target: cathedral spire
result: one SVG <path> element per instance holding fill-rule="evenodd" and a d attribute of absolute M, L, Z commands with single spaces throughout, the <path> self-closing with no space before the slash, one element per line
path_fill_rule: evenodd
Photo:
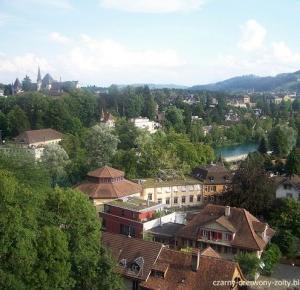
<path fill-rule="evenodd" d="M 38 65 L 38 69 L 37 82 L 37 91 L 40 91 L 41 90 L 42 80 L 41 75 L 40 68 Z"/>

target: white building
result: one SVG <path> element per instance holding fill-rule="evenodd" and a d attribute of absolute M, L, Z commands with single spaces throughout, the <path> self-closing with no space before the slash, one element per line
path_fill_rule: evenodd
<path fill-rule="evenodd" d="M 276 198 L 293 198 L 298 201 L 300 201 L 300 176 L 296 175 L 292 175 L 291 177 L 286 177 L 288 176 L 282 177 L 277 177 L 277 179 Z"/>
<path fill-rule="evenodd" d="M 150 134 L 155 133 L 160 126 L 160 124 L 156 122 L 152 121 L 147 118 L 140 117 L 138 118 L 134 118 L 130 120 L 137 128 L 147 130 Z"/>
<path fill-rule="evenodd" d="M 141 180 L 140 183 L 143 189 L 141 196 L 143 199 L 160 203 L 164 204 L 167 207 L 176 207 L 193 206 L 202 204 L 203 200 L 202 192 L 203 188 L 201 181 L 197 179 L 190 177 L 186 176 L 185 179 L 174 179 L 165 181 L 158 179 L 150 179 Z"/>
<path fill-rule="evenodd" d="M 50 128 L 48 129 L 32 130 L 23 132 L 15 138 L 15 146 L 10 148 L 10 150 L 18 150 L 18 148 L 21 150 L 26 150 L 34 155 L 35 159 L 40 159 L 43 153 L 43 151 L 46 145 L 53 144 L 57 144 L 62 141 L 63 135 L 63 134 L 53 129 Z"/>

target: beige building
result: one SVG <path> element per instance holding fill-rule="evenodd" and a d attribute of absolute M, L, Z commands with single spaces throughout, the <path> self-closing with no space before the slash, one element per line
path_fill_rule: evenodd
<path fill-rule="evenodd" d="M 185 179 L 177 179 L 165 181 L 158 179 L 149 179 L 141 180 L 140 183 L 143 189 L 141 195 L 143 199 L 152 201 L 164 204 L 168 207 L 174 207 L 191 206 L 200 205 L 202 202 L 202 185 L 200 181 L 194 178 L 185 176 Z"/>

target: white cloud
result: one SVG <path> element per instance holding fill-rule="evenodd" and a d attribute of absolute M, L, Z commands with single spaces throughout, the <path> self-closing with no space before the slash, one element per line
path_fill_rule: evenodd
<path fill-rule="evenodd" d="M 203 5 L 203 0 L 100 0 L 100 4 L 101 6 L 109 9 L 113 9 L 130 12 L 155 13 L 165 13 L 184 12 L 188 12 L 201 9 Z"/>
<path fill-rule="evenodd" d="M 71 66 L 81 71 L 94 72 L 100 71 L 104 69 L 126 69 L 130 71 L 151 68 L 172 68 L 180 66 L 184 64 L 184 61 L 178 56 L 177 52 L 171 49 L 161 50 L 155 50 L 151 49 L 143 50 L 133 50 L 120 43 L 110 39 L 104 40 L 98 40 L 82 34 L 79 45 L 72 48 L 65 59 L 66 65 Z"/>
<path fill-rule="evenodd" d="M 46 59 L 38 56 L 32 53 L 29 53 L 22 55 L 11 58 L 5 55 L 0 55 L 0 75 L 8 81 L 15 79 L 18 76 L 22 78 L 27 74 L 31 76 L 36 76 L 38 66 L 40 65 L 43 69 L 48 70 L 52 70 L 52 68 Z"/>
<path fill-rule="evenodd" d="M 51 41 L 56 42 L 61 44 L 65 44 L 69 42 L 70 40 L 69 38 L 57 32 L 53 32 L 51 33 L 50 33 L 49 37 Z"/>
<path fill-rule="evenodd" d="M 275 42 L 272 44 L 273 54 L 274 58 L 278 61 L 282 63 L 299 63 L 300 59 L 300 54 L 298 53 L 293 53 L 285 42 L 281 41 L 282 42 Z"/>
<path fill-rule="evenodd" d="M 259 23 L 256 20 L 252 19 L 250 20 L 249 20 L 244 24 L 241 27 L 242 34 L 241 39 L 238 44 L 239 47 L 246 51 L 254 51 L 262 48 L 264 44 L 265 39 L 267 32 L 265 28 Z"/>

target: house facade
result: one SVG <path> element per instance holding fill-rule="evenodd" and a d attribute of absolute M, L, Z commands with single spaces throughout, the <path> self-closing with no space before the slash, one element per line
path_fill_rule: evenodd
<path fill-rule="evenodd" d="M 185 179 L 174 179 L 170 180 L 152 179 L 146 179 L 139 182 L 143 188 L 141 197 L 146 200 L 148 200 L 164 204 L 167 207 L 175 207 L 194 206 L 201 205 L 203 200 L 202 193 L 203 188 L 201 182 L 195 178 L 186 176 Z"/>
<path fill-rule="evenodd" d="M 209 204 L 197 214 L 181 229 L 177 232 L 177 243 L 179 248 L 184 248 L 188 247 L 204 249 L 209 246 L 213 248 L 217 252 L 224 257 L 232 259 L 236 254 L 248 252 L 257 254 L 258 259 L 274 234 L 274 230 L 269 227 L 269 225 L 260 221 L 243 208 L 231 208 L 228 206 L 222 206 Z"/>
<path fill-rule="evenodd" d="M 99 215 L 102 221 L 102 227 L 105 231 L 118 234 L 122 234 L 128 236 L 140 238 L 143 238 L 145 225 L 146 222 L 156 219 L 163 208 L 163 205 L 138 198 L 134 197 L 125 198 L 112 201 L 104 205 L 104 211 L 99 213 Z"/>
<path fill-rule="evenodd" d="M 140 118 L 135 118 L 131 119 L 131 121 L 135 126 L 136 127 L 140 129 L 146 130 L 151 134 L 155 133 L 160 127 L 160 124 L 154 121 L 152 121 L 147 118 L 139 117 Z"/>
<path fill-rule="evenodd" d="M 63 138 L 63 134 L 53 129 L 49 128 L 48 129 L 32 130 L 26 131 L 14 138 L 14 142 L 11 144 L 12 146 L 1 148 L 9 152 L 23 152 L 25 151 L 33 155 L 36 160 L 41 159 L 44 150 L 47 145 L 54 144 L 59 144 Z"/>
<path fill-rule="evenodd" d="M 296 201 L 300 201 L 300 176 L 294 174 L 291 176 L 287 176 L 279 177 L 275 178 L 277 179 L 276 198 L 292 198 L 296 200 Z"/>
<path fill-rule="evenodd" d="M 216 165 L 212 164 L 212 165 L 201 166 L 196 168 L 192 171 L 192 176 L 202 182 L 203 190 L 203 202 L 207 203 L 208 202 L 217 202 L 223 200 L 224 194 L 231 190 L 232 186 L 232 174 L 227 168 L 222 165 Z"/>
<path fill-rule="evenodd" d="M 238 289 L 234 282 L 244 281 L 244 277 L 237 263 L 223 259 L 215 252 L 211 248 L 201 252 L 197 250 L 188 253 L 172 250 L 159 243 L 104 232 L 102 235 L 102 242 L 105 247 L 110 250 L 117 264 L 116 270 L 123 278 L 125 289 L 132 290 L 171 290 L 178 289 L 201 290 L 214 290 L 218 289 L 223 290 Z M 214 281 L 223 281 L 232 281 L 232 285 L 222 286 L 214 285 Z"/>

